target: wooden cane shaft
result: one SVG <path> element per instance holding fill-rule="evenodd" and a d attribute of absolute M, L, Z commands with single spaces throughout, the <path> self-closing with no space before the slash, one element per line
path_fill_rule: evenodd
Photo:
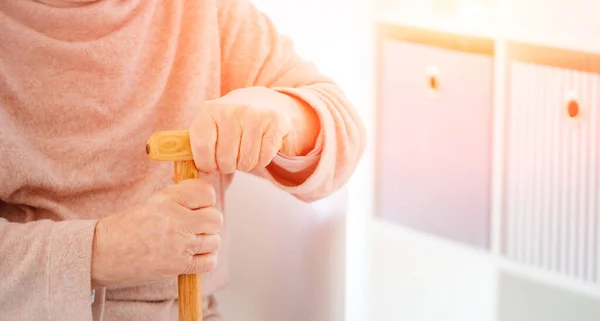
<path fill-rule="evenodd" d="M 178 275 L 178 309 L 179 321 L 202 321 L 202 305 L 203 307 L 201 291 L 201 279 L 200 275 Z"/>
<path fill-rule="evenodd" d="M 193 156 L 190 145 L 189 131 L 185 130 L 155 132 L 148 140 L 146 146 L 146 153 L 150 159 L 160 161 L 174 161 L 174 182 L 178 183 L 183 180 L 197 177 L 198 173 L 193 160 Z M 179 321 L 202 321 L 202 300 L 201 279 L 201 275 L 180 275 L 178 278 L 178 307 Z"/>
<path fill-rule="evenodd" d="M 202 311 L 203 305 L 202 300 L 201 279 L 201 275 L 180 275 L 178 278 L 178 301 L 179 321 L 202 321 Z M 176 184 L 183 180 L 196 177 L 198 173 L 192 159 L 187 161 L 176 161 L 174 168 L 174 178 Z"/>
<path fill-rule="evenodd" d="M 178 161 L 174 162 L 174 183 L 178 183 L 185 179 L 196 178 L 198 173 L 193 160 L 188 160 L 186 161 Z"/>

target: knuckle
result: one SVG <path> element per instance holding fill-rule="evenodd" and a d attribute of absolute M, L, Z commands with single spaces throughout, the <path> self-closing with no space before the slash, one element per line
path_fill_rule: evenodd
<path fill-rule="evenodd" d="M 221 235 L 217 234 L 213 236 L 214 238 L 214 249 L 215 251 L 219 249 L 221 245 L 221 241 L 222 241 L 220 236 Z"/>
<path fill-rule="evenodd" d="M 207 180 L 202 178 L 196 178 L 191 180 L 190 181 L 190 186 L 187 187 L 187 194 L 189 198 L 189 203 L 194 204 L 193 208 L 198 208 L 215 205 L 217 201 L 217 195 L 215 189 L 211 183 Z"/>
<path fill-rule="evenodd" d="M 194 253 L 192 254 L 198 254 L 202 253 L 205 247 L 206 243 L 206 236 L 202 235 L 198 237 L 199 241 L 199 243 L 194 250 Z"/>
<path fill-rule="evenodd" d="M 210 143 L 204 140 L 198 140 L 193 143 L 193 150 L 196 152 L 193 154 L 198 155 L 203 155 L 205 154 L 209 151 L 210 147 Z"/>
<path fill-rule="evenodd" d="M 190 215 L 183 215 L 183 219 L 185 224 L 196 227 L 197 228 L 192 228 L 194 232 L 190 234 L 203 234 L 202 228 L 205 224 L 205 220 L 207 220 L 201 215 L 192 214 Z"/>
<path fill-rule="evenodd" d="M 213 207 L 203 209 L 199 215 L 194 215 L 194 219 L 198 220 L 202 227 L 202 231 L 198 234 L 204 234 L 213 235 L 218 233 L 222 225 L 224 220 L 222 215 L 220 211 Z"/>
<path fill-rule="evenodd" d="M 252 111 L 253 109 L 254 108 L 250 108 L 248 105 L 244 104 L 229 104 L 227 110 L 233 115 L 243 115 L 248 113 Z"/>
<path fill-rule="evenodd" d="M 275 111 L 277 110 L 270 109 L 266 109 L 262 111 L 262 118 L 263 118 L 270 121 L 271 122 L 277 122 L 279 118 L 279 112 Z"/>
<path fill-rule="evenodd" d="M 197 178 L 192 180 L 193 184 L 194 184 L 193 188 L 196 190 L 200 191 L 202 193 L 214 193 L 214 188 L 212 184 L 206 179 L 202 178 Z"/>
<path fill-rule="evenodd" d="M 278 132 L 273 132 L 263 137 L 263 145 L 265 145 L 272 148 L 273 147 L 277 146 L 281 143 L 283 135 L 282 135 Z"/>
<path fill-rule="evenodd" d="M 227 156 L 228 157 L 223 156 L 225 157 L 219 157 L 218 160 L 218 166 L 220 171 L 224 174 L 228 174 L 233 173 L 236 169 L 236 160 L 231 157 Z"/>
<path fill-rule="evenodd" d="M 218 232 L 221 227 L 222 226 L 224 222 L 224 218 L 221 212 L 216 210 L 215 210 L 217 214 L 216 217 L 216 232 Z"/>
<path fill-rule="evenodd" d="M 209 214 L 204 217 L 207 217 L 209 222 L 209 228 L 211 230 L 206 232 L 211 232 L 215 234 L 217 234 L 223 224 L 224 220 L 222 213 L 217 209 L 213 207 L 209 209 L 207 214 Z"/>
<path fill-rule="evenodd" d="M 207 260 L 206 267 L 208 269 L 208 273 L 209 272 L 213 270 L 217 267 L 218 263 L 218 258 L 217 253 L 210 254 L 212 255 L 207 256 Z"/>
<path fill-rule="evenodd" d="M 198 260 L 194 259 L 194 257 L 192 256 L 190 256 L 186 265 L 181 274 L 196 274 L 198 270 Z"/>
<path fill-rule="evenodd" d="M 211 207 L 209 208 L 205 208 L 201 209 L 199 215 L 191 215 L 190 220 L 195 220 L 199 229 L 195 234 L 201 234 L 212 235 L 214 230 L 217 229 L 218 224 L 220 220 L 217 214 L 215 214 L 219 212 L 215 208 Z"/>
<path fill-rule="evenodd" d="M 216 252 L 219 248 L 221 244 L 221 239 L 219 235 L 203 235 L 199 237 L 203 240 L 201 240 L 200 243 L 195 250 L 194 254 L 211 254 Z"/>
<path fill-rule="evenodd" d="M 204 179 L 200 178 L 196 178 L 183 181 L 175 186 L 179 187 L 174 194 L 180 202 L 193 209 L 214 205 L 216 202 L 216 193 L 211 183 Z"/>
<path fill-rule="evenodd" d="M 244 155 L 240 160 L 239 165 L 238 163 L 239 170 L 248 172 L 252 170 L 256 165 L 258 160 L 255 158 L 258 158 L 253 156 L 255 155 Z"/>
<path fill-rule="evenodd" d="M 205 273 L 212 272 L 217 266 L 217 259 L 216 254 L 211 254 L 209 255 L 205 255 L 200 258 L 195 265 L 196 271 L 196 273 Z"/>
<path fill-rule="evenodd" d="M 244 172 L 249 172 L 251 168 L 249 164 L 246 162 L 242 160 L 238 161 L 237 170 Z"/>
<path fill-rule="evenodd" d="M 249 119 L 253 119 L 258 117 L 259 115 L 255 108 L 252 108 L 248 106 L 244 105 L 245 106 L 241 106 L 239 111 L 238 114 L 239 115 L 245 118 Z"/>
<path fill-rule="evenodd" d="M 199 182 L 197 188 L 198 192 L 193 194 L 199 199 L 208 204 L 204 204 L 202 205 L 212 206 L 216 204 L 216 193 L 215 189 L 211 183 L 207 181 L 202 179 L 203 180 L 198 180 Z"/>
<path fill-rule="evenodd" d="M 260 167 L 264 167 L 268 165 L 276 155 L 279 149 L 271 145 L 267 145 L 269 146 L 264 146 L 262 150 L 260 155 L 258 165 L 259 163 Z"/>
<path fill-rule="evenodd" d="M 212 227 L 210 231 L 213 235 L 217 235 L 220 231 L 221 228 L 223 224 L 223 217 L 220 213 L 217 215 L 215 215 L 214 224 L 213 222 Z"/>

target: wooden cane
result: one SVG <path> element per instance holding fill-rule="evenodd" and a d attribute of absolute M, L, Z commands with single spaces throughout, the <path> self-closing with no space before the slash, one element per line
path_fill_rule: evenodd
<path fill-rule="evenodd" d="M 177 183 L 183 180 L 197 177 L 198 172 L 195 165 L 190 145 L 189 134 L 188 130 L 182 130 L 178 131 L 164 131 L 154 133 L 148 140 L 146 146 L 146 153 L 150 159 L 160 161 L 174 161 L 174 181 Z M 178 305 L 179 321 L 202 321 L 202 310 L 201 275 L 178 275 Z"/>

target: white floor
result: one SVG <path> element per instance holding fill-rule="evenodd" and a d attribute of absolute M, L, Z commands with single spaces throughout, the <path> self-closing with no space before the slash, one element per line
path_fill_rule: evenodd
<path fill-rule="evenodd" d="M 388 321 L 494 321 L 496 313 L 496 272 L 487 254 L 444 240 L 429 237 L 419 233 L 383 222 L 375 221 L 370 228 L 369 244 L 371 264 L 368 277 L 369 288 L 368 299 L 370 320 Z"/>
<path fill-rule="evenodd" d="M 472 249 L 463 245 L 374 219 L 369 226 L 369 272 L 366 281 L 369 285 L 369 290 L 365 295 L 369 320 L 386 321 L 600 321 L 600 288 L 538 269 L 526 267 L 494 256 L 490 253 Z"/>

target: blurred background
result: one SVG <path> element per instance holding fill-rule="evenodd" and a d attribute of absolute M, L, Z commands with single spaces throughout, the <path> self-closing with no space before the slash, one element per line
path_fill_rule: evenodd
<path fill-rule="evenodd" d="M 351 183 L 330 198 L 311 204 L 303 204 L 259 179 L 239 174 L 229 192 L 228 213 L 233 238 L 231 286 L 218 295 L 226 320 L 265 321 L 600 321 L 600 0 L 253 0 L 256 5 L 273 19 L 281 33 L 293 38 L 298 52 L 339 83 L 360 112 L 368 129 L 369 146 Z"/>

